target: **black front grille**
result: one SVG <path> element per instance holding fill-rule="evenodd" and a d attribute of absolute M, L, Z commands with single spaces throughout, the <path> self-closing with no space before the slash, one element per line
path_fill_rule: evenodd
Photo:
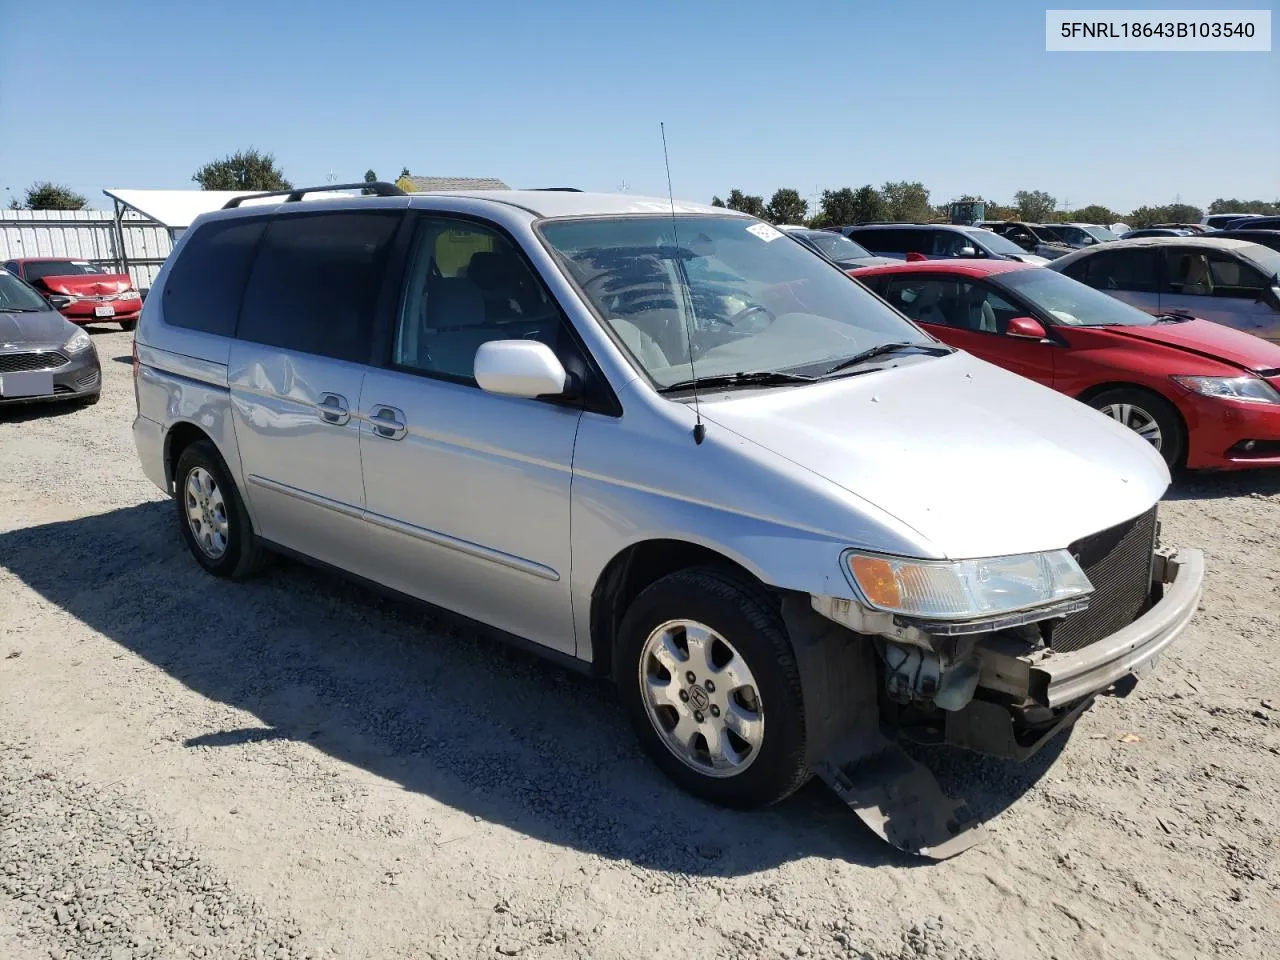
<path fill-rule="evenodd" d="M 59 367 L 67 363 L 69 359 L 63 354 L 56 351 L 35 352 L 0 354 L 0 374 L 51 369 Z"/>
<path fill-rule="evenodd" d="M 1049 646 L 1056 651 L 1065 652 L 1082 649 L 1127 626 L 1141 614 L 1148 601 L 1157 523 L 1157 507 L 1153 508 L 1141 516 L 1096 534 L 1081 539 L 1069 547 L 1094 587 L 1088 609 L 1057 622 L 1048 637 Z"/>

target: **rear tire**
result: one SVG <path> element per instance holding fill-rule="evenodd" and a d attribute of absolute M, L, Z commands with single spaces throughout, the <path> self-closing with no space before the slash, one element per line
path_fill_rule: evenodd
<path fill-rule="evenodd" d="M 137 319 L 130 320 L 123 320 L 118 322 L 122 330 L 126 332 L 131 332 L 135 330 L 137 325 Z"/>
<path fill-rule="evenodd" d="M 209 440 L 197 440 L 182 450 L 174 474 L 178 520 L 183 537 L 196 560 L 207 571 L 216 576 L 240 579 L 252 576 L 261 566 L 264 552 L 257 542 L 251 522 L 237 489 L 214 445 Z"/>
<path fill-rule="evenodd" d="M 743 808 L 766 806 L 784 799 L 807 781 L 806 731 L 798 667 L 779 612 L 760 589 L 729 573 L 708 566 L 675 571 L 650 585 L 631 603 L 620 625 L 616 661 L 616 678 L 624 707 L 643 748 L 664 773 L 691 794 L 720 805 Z"/>
<path fill-rule="evenodd" d="M 1186 429 L 1180 414 L 1171 403 L 1153 392 L 1137 387 L 1120 387 L 1107 390 L 1090 398 L 1087 404 L 1133 429 L 1155 446 L 1172 471 L 1181 465 L 1186 449 Z"/>

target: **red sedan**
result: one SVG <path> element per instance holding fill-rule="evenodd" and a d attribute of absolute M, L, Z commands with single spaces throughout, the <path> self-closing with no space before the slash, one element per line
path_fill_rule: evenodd
<path fill-rule="evenodd" d="M 100 322 L 118 322 L 123 330 L 134 330 L 141 310 L 142 299 L 128 274 L 109 273 L 87 260 L 67 258 L 21 258 L 3 263 L 6 271 L 26 281 L 66 318 L 77 324 Z"/>
<path fill-rule="evenodd" d="M 1155 317 L 1051 270 L 1011 261 L 929 261 L 854 269 L 850 273 L 901 312 L 945 342 L 1074 397 L 1131 427 L 1155 446 L 1171 466 L 1221 470 L 1280 465 L 1280 345 L 1204 320 L 1179 316 Z"/>

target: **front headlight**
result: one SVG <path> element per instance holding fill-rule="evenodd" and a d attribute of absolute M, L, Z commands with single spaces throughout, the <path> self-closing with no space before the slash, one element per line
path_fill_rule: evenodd
<path fill-rule="evenodd" d="M 77 354 L 83 352 L 92 346 L 92 342 L 90 336 L 82 329 L 77 329 L 65 343 L 62 348 L 69 354 Z"/>
<path fill-rule="evenodd" d="M 1047 552 L 950 562 L 917 560 L 848 551 L 844 562 L 857 592 L 869 606 L 882 611 L 930 619 L 966 619 L 993 616 L 1055 603 L 1089 594 L 1094 587 L 1066 549 Z"/>
<path fill-rule="evenodd" d="M 1172 376 L 1173 381 L 1194 392 L 1205 396 L 1223 398 L 1259 403 L 1280 403 L 1280 394 L 1267 382 L 1257 377 L 1248 375 L 1237 377 Z"/>
<path fill-rule="evenodd" d="M 140 295 L 138 291 L 133 289 L 129 289 L 119 294 L 119 300 L 135 300 L 140 298 Z"/>

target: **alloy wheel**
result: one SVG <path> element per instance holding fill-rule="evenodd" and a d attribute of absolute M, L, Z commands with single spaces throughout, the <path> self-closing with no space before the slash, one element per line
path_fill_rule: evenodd
<path fill-rule="evenodd" d="M 1160 426 L 1152 414 L 1140 407 L 1129 403 L 1110 403 L 1099 408 L 1100 412 L 1116 420 L 1131 429 L 1152 444 L 1158 452 L 1162 449 L 1164 439 Z"/>
<path fill-rule="evenodd" d="M 728 640 L 706 625 L 689 620 L 671 620 L 656 627 L 647 638 L 640 657 L 638 677 L 646 713 L 666 748 L 686 765 L 703 774 L 718 778 L 732 777 L 745 771 L 756 759 L 763 744 L 765 718 L 757 684 L 748 664 Z"/>
<path fill-rule="evenodd" d="M 188 473 L 185 485 L 184 496 L 188 525 L 196 543 L 204 554 L 212 560 L 220 559 L 226 551 L 229 535 L 229 523 L 226 506 L 223 495 L 211 473 L 202 467 L 196 466 Z"/>

